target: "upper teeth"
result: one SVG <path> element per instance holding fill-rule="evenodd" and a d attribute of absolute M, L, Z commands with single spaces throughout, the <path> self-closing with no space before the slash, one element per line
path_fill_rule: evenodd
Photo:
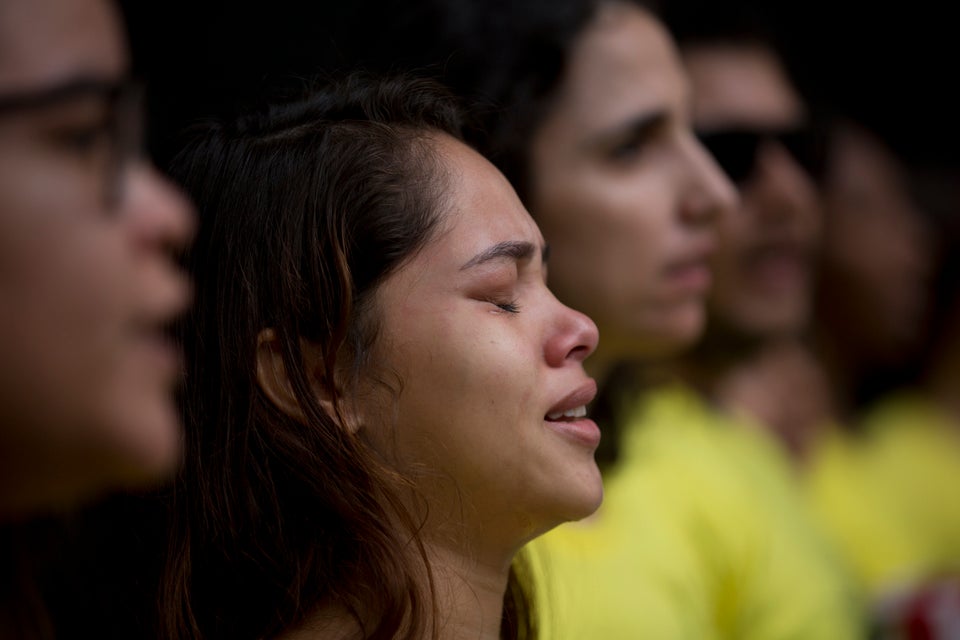
<path fill-rule="evenodd" d="M 551 420 L 555 420 L 562 417 L 573 418 L 585 417 L 587 415 L 586 406 L 584 405 L 566 411 L 549 413 L 546 417 Z"/>

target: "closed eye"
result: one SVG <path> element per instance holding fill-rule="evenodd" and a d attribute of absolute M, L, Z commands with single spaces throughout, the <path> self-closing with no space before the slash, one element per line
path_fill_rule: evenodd
<path fill-rule="evenodd" d="M 636 159 L 663 128 L 668 120 L 667 112 L 656 112 L 638 118 L 617 129 L 604 137 L 606 141 L 603 145 L 606 149 L 607 156 L 612 160 L 619 163 Z"/>
<path fill-rule="evenodd" d="M 505 312 L 513 314 L 519 313 L 520 309 L 519 304 L 515 301 L 499 302 L 493 302 L 494 305 L 500 309 Z"/>

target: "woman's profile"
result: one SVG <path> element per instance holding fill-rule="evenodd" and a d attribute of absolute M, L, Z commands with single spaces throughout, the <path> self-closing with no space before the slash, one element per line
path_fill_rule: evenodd
<path fill-rule="evenodd" d="M 354 76 L 306 98 L 230 124 L 205 125 L 178 156 L 173 173 L 196 201 L 202 225 L 190 261 L 198 284 L 196 308 L 184 325 L 186 462 L 172 497 L 172 527 L 160 601 L 163 638 L 476 638 L 531 637 L 532 619 L 512 562 L 521 545 L 561 522 L 590 515 L 599 505 L 603 489 L 593 455 L 601 434 L 583 410 L 597 392 L 581 363 L 597 347 L 597 328 L 587 317 L 560 304 L 545 285 L 547 249 L 543 237 L 504 177 L 458 138 L 460 115 L 446 94 L 431 82 Z"/>

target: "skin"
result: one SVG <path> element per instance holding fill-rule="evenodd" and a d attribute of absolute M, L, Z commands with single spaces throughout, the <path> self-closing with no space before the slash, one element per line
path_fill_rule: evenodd
<path fill-rule="evenodd" d="M 559 303 L 546 286 L 545 243 L 537 227 L 502 174 L 477 153 L 446 135 L 438 135 L 434 142 L 449 172 L 442 233 L 387 279 L 375 294 L 381 330 L 373 361 L 382 363 L 381 375 L 397 382 L 398 393 L 380 384 L 361 391 L 362 402 L 354 402 L 360 434 L 397 467 L 413 473 L 420 496 L 429 507 L 423 532 L 439 579 L 440 611 L 451 612 L 444 625 L 444 637 L 498 638 L 502 601 L 512 557 L 526 541 L 564 521 L 588 516 L 601 504 L 602 482 L 593 455 L 600 433 L 591 419 L 551 420 L 545 416 L 556 409 L 586 405 L 595 396 L 596 386 L 583 370 L 583 360 L 597 348 L 598 332 L 590 318 Z"/>
<path fill-rule="evenodd" d="M 185 308 L 190 287 L 168 254 L 171 248 L 182 248 L 191 235 L 193 222 L 186 203 L 148 167 L 137 161 L 124 168 L 122 201 L 110 211 L 104 201 L 106 138 L 100 135 L 82 147 L 64 143 L 64 134 L 94 130 L 106 117 L 108 106 L 100 97 L 87 96 L 49 107 L 6 113 L 0 119 L 0 374 L 0 517 L 17 518 L 46 510 L 73 506 L 113 488 L 141 486 L 167 475 L 178 463 L 180 430 L 171 393 L 179 366 L 175 352 L 163 339 L 160 330 Z M 0 7 L 0 95 L 38 91 L 81 77 L 110 81 L 122 78 L 128 65 L 117 18 L 108 4 L 95 0 L 5 0 Z"/>
<path fill-rule="evenodd" d="M 531 211 L 553 249 L 550 284 L 561 300 L 595 318 L 604 340 L 590 364 L 591 373 L 602 378 L 606 369 L 617 360 L 649 359 L 674 354 L 698 338 L 704 326 L 704 298 L 712 282 L 708 261 L 715 244 L 714 223 L 721 211 L 735 209 L 737 199 L 733 187 L 690 132 L 688 87 L 674 44 L 657 20 L 641 8 L 615 2 L 602 5 L 596 18 L 575 43 L 567 73 L 551 110 L 535 135 L 531 150 Z"/>
<path fill-rule="evenodd" d="M 770 140 L 761 146 L 755 171 L 740 188 L 741 204 L 739 210 L 728 210 L 718 219 L 719 243 L 712 264 L 715 282 L 708 301 L 711 316 L 735 333 L 755 338 L 792 336 L 805 327 L 810 313 L 813 255 L 820 235 L 821 209 L 812 179 L 780 144 Z M 768 49 L 750 44 L 704 45 L 685 47 L 683 55 L 693 90 L 693 120 L 695 128 L 705 131 L 732 128 L 792 128 L 804 124 L 807 114 L 778 60 Z"/>

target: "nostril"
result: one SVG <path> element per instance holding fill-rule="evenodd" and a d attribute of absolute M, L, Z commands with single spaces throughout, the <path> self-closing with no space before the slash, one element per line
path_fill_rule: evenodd
<path fill-rule="evenodd" d="M 585 360 L 594 350 L 595 346 L 591 345 L 579 345 L 571 349 L 566 358 L 581 362 Z"/>
<path fill-rule="evenodd" d="M 579 355 L 583 357 L 587 356 L 591 350 L 585 346 L 578 346 L 571 351 L 571 355 Z"/>

